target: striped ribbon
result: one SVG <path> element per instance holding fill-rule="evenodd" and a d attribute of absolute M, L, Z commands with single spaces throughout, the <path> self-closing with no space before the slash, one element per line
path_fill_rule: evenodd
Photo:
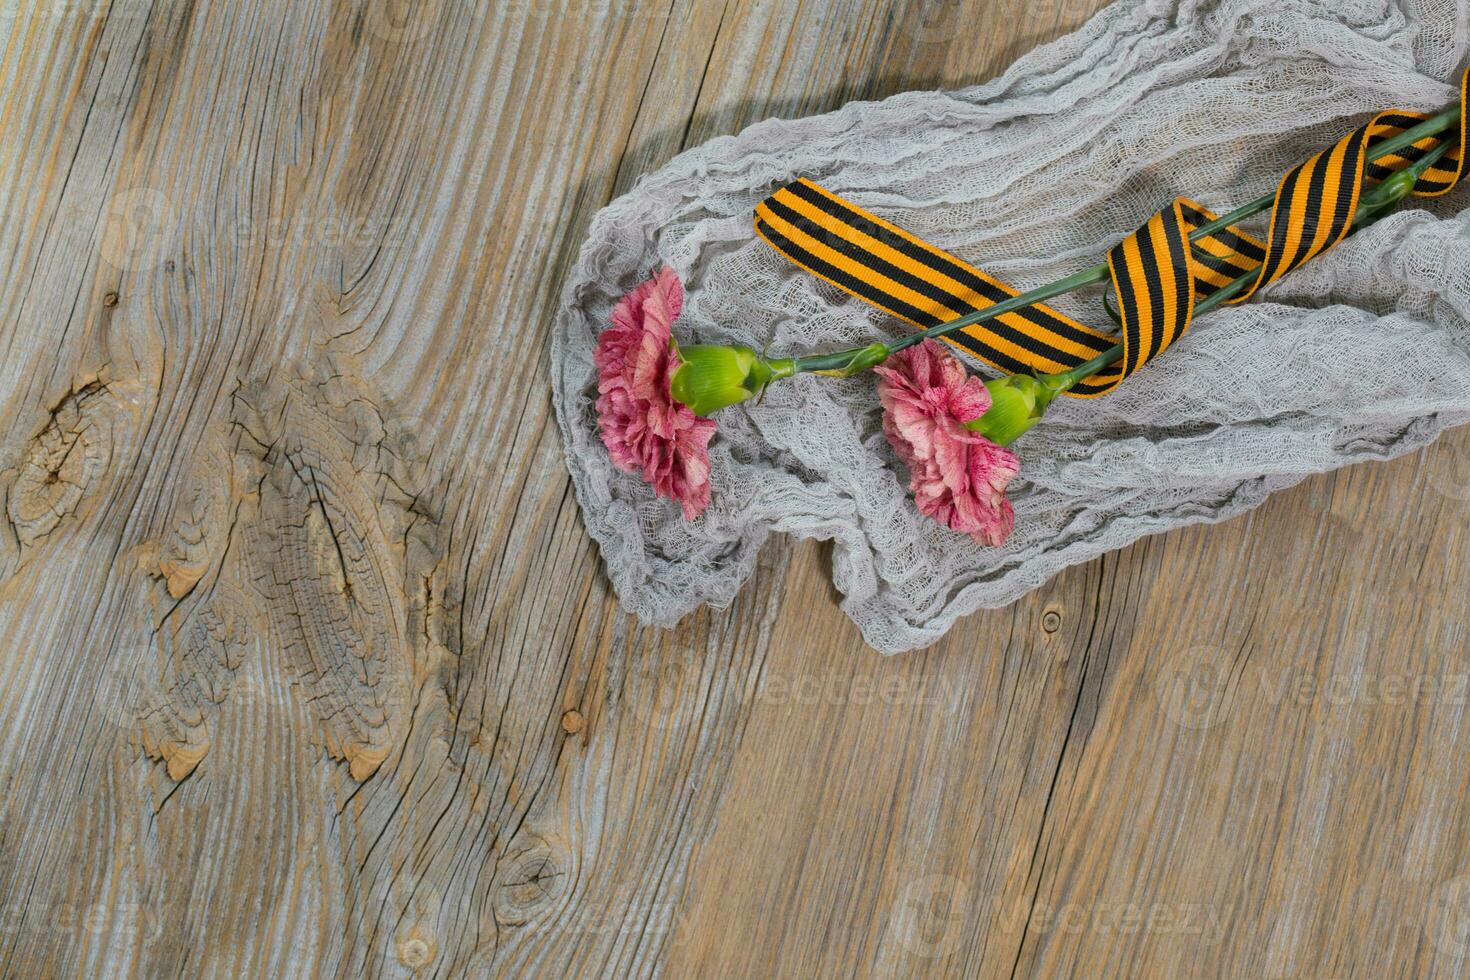
<path fill-rule="evenodd" d="M 1367 162 L 1372 147 L 1430 118 L 1427 114 L 1398 110 L 1387 111 L 1288 173 L 1277 188 L 1265 242 L 1230 226 L 1190 243 L 1189 234 L 1218 217 L 1195 202 L 1180 197 L 1110 251 L 1108 263 L 1122 321 L 1123 359 L 1075 385 L 1068 395 L 1090 397 L 1106 393 L 1185 334 L 1197 302 L 1238 278 L 1258 271 L 1250 286 L 1227 302 L 1238 303 L 1339 242 L 1348 234 L 1366 179 L 1382 180 L 1413 164 L 1448 139 L 1452 147 L 1416 181 L 1413 194 L 1430 198 L 1450 192 L 1465 175 L 1470 71 L 1462 77 L 1460 132 L 1428 137 L 1398 153 Z M 755 208 L 755 232 L 790 261 L 851 294 L 922 329 L 945 323 L 1018 295 L 1020 291 L 804 178 L 784 186 Z M 944 336 L 954 346 L 1007 373 L 1049 373 L 1070 370 L 1118 344 L 1117 334 L 1095 330 L 1039 303 Z"/>

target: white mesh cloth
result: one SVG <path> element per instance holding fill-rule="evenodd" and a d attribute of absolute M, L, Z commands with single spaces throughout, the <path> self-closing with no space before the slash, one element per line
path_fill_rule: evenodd
<path fill-rule="evenodd" d="M 841 381 L 808 376 L 773 386 L 761 404 L 723 410 L 711 449 L 713 496 L 707 515 L 691 524 L 638 478 L 615 470 L 596 433 L 592 349 L 616 299 L 662 262 L 676 269 L 689 292 L 675 335 L 683 342 L 739 342 L 785 354 L 839 349 L 902 333 L 907 326 L 797 269 L 753 234 L 751 209 L 780 184 L 803 175 L 1025 290 L 1089 265 L 1177 194 L 1223 212 L 1273 188 L 1284 172 L 1381 108 L 1435 109 L 1454 101 L 1470 33 L 1465 0 L 1125 0 L 1104 10 L 1078 32 L 1027 54 L 995 82 L 956 92 L 912 92 L 802 120 L 770 120 L 683 153 L 597 215 L 566 289 L 551 348 L 555 404 L 577 497 L 622 603 L 644 621 L 668 626 L 702 603 L 727 604 L 753 569 L 756 553 L 772 531 L 833 540 L 833 577 L 846 612 L 878 651 L 897 652 L 937 641 L 960 615 L 1012 602 L 1062 569 L 1169 527 L 1233 517 L 1314 472 L 1415 449 L 1470 417 L 1470 221 L 1466 189 L 1386 219 L 1292 274 L 1248 304 L 1204 315 L 1182 340 L 1111 395 L 1092 400 L 1059 399 L 1042 424 L 1016 444 L 1024 464 L 1013 490 L 1017 528 L 1005 547 L 987 550 L 919 515 L 906 491 L 907 475 L 884 440 L 872 375 Z M 1055 304 L 1085 322 L 1106 326 L 1097 289 Z"/>

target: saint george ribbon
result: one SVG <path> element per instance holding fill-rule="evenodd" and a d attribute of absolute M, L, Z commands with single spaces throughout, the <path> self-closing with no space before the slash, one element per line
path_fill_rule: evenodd
<path fill-rule="evenodd" d="M 1373 159 L 1373 148 L 1430 118 L 1425 113 L 1387 110 L 1288 173 L 1278 185 L 1264 242 L 1234 227 L 1218 228 L 1191 241 L 1191 236 L 1218 217 L 1196 202 L 1180 197 L 1108 252 L 1108 264 L 1122 328 L 1123 358 L 1077 383 L 1067 394 L 1084 398 L 1105 394 L 1184 335 L 1199 301 L 1243 276 L 1256 275 L 1229 303 L 1238 303 L 1341 241 L 1349 233 L 1366 180 L 1383 181 L 1449 142 L 1450 146 L 1417 180 L 1411 193 L 1427 198 L 1447 194 L 1465 177 L 1470 68 L 1461 80 L 1459 128 L 1419 140 L 1403 150 Z M 865 301 L 924 330 L 1020 295 L 1019 290 L 802 177 L 782 187 L 755 208 L 755 229 L 762 238 L 793 263 Z M 1044 374 L 1067 371 L 1101 355 L 1120 342 L 1117 333 L 1098 331 L 1039 303 L 944 335 L 943 339 L 1003 372 Z"/>

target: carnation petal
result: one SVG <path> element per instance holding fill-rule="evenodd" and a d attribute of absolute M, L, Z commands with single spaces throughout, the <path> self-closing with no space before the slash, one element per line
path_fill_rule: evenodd
<path fill-rule="evenodd" d="M 683 288 L 676 274 L 665 266 L 617 302 L 612 313 L 612 325 L 599 336 L 594 354 L 599 394 L 596 404 L 600 434 L 615 466 L 627 472 L 638 472 L 657 494 L 679 501 L 686 519 L 696 518 L 707 508 L 710 498 L 708 444 L 717 427 L 713 421 L 696 417 L 690 408 L 674 400 L 671 393 L 673 353 L 670 348 L 672 324 L 682 310 Z"/>
<path fill-rule="evenodd" d="M 965 429 L 962 424 L 980 416 L 990 406 L 990 394 L 979 379 L 968 375 L 961 363 L 940 344 L 928 338 L 920 344 L 895 353 L 885 365 L 874 369 L 879 377 L 879 398 L 884 410 L 883 433 L 910 471 L 910 488 L 920 512 L 984 545 L 1001 545 L 1008 537 L 1014 525 L 1013 509 L 1003 492 L 1020 467 L 1015 454 Z"/>

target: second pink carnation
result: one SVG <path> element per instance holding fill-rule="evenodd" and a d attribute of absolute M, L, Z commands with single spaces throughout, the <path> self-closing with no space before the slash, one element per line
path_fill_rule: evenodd
<path fill-rule="evenodd" d="M 1016 454 L 965 428 L 965 423 L 981 416 L 990 406 L 991 398 L 980 378 L 969 375 L 960 361 L 939 342 L 931 339 L 896 353 L 874 371 L 879 375 L 878 393 L 884 411 L 883 432 L 911 473 L 909 485 L 921 512 L 985 545 L 998 546 L 1008 538 L 1014 526 L 1014 510 L 1004 492 L 1020 468 Z"/>

